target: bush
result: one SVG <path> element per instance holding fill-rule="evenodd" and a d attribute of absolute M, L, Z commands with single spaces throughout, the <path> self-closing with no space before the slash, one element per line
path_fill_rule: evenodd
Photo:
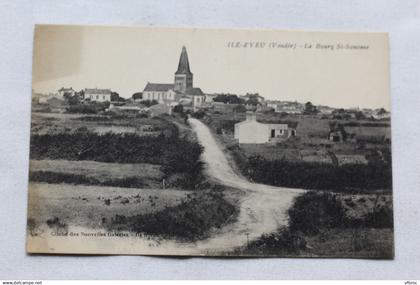
<path fill-rule="evenodd" d="M 192 118 L 193 117 L 197 119 L 202 119 L 206 114 L 203 110 L 199 110 L 195 112 L 192 114 Z"/>
<path fill-rule="evenodd" d="M 148 107 L 158 104 L 158 101 L 156 100 L 145 100 L 141 102 L 144 106 Z"/>
<path fill-rule="evenodd" d="M 69 113 L 75 113 L 92 114 L 96 114 L 108 108 L 110 104 L 109 102 L 90 102 L 92 103 L 70 105 L 70 106 L 66 108 L 66 112 Z"/>
<path fill-rule="evenodd" d="M 183 113 L 183 105 L 179 104 L 177 105 L 173 108 L 173 110 L 174 112 L 179 113 Z"/>
<path fill-rule="evenodd" d="M 219 228 L 236 216 L 238 210 L 223 198 L 222 194 L 216 191 L 204 192 L 189 199 L 174 207 L 168 207 L 159 212 L 128 217 L 117 215 L 109 225 L 110 230 L 124 230 L 152 235 L 158 235 L 167 238 L 174 238 L 191 241 L 204 238 L 210 229 L 215 228 Z"/>
<path fill-rule="evenodd" d="M 392 174 L 390 165 L 384 164 L 371 164 L 367 165 L 353 164 L 347 164 L 340 166 L 335 166 L 330 164 L 313 162 L 303 162 L 280 160 L 267 160 L 260 156 L 256 155 L 249 158 L 246 166 L 244 166 L 251 179 L 257 182 L 278 186 L 320 190 L 330 190 L 343 191 L 359 189 L 392 189 Z"/>
<path fill-rule="evenodd" d="M 304 237 L 301 233 L 297 232 L 293 232 L 286 228 L 287 229 L 282 229 L 277 232 L 269 234 L 265 234 L 256 240 L 246 246 L 245 253 L 261 254 L 266 255 L 275 255 L 291 253 L 295 253 L 306 248 L 306 242 Z"/>
<path fill-rule="evenodd" d="M 392 207 L 384 205 L 374 209 L 365 216 L 358 218 L 350 217 L 346 215 L 344 207 L 341 201 L 335 193 L 326 193 L 308 192 L 303 195 L 298 197 L 293 205 L 288 212 L 290 220 L 289 229 L 293 232 L 301 232 L 309 236 L 317 234 L 323 229 L 340 228 L 393 228 L 393 214 Z"/>
<path fill-rule="evenodd" d="M 297 198 L 292 208 L 290 208 L 288 212 L 290 219 L 290 224 L 289 226 L 292 231 L 299 231 L 306 234 L 311 235 L 317 234 L 321 228 L 334 228 L 342 225 L 345 215 L 341 202 L 337 200 L 336 195 L 329 193 L 321 193 L 309 192 Z"/>

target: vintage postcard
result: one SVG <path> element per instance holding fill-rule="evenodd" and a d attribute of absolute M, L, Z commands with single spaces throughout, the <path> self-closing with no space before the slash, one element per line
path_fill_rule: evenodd
<path fill-rule="evenodd" d="M 36 25 L 34 40 L 32 110 L 29 176 L 29 198 L 27 228 L 27 252 L 32 253 L 67 254 L 139 254 L 150 255 L 371 258 L 392 259 L 394 255 L 393 225 L 388 35 L 384 33 L 319 32 L 264 30 L 186 29 L 119 27 Z"/>

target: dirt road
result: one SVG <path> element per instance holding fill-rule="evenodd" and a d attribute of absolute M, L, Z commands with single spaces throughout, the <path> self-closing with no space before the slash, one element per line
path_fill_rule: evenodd
<path fill-rule="evenodd" d="M 304 190 L 270 186 L 262 184 L 252 183 L 237 175 L 231 167 L 222 149 L 213 136 L 208 127 L 197 119 L 190 118 L 189 121 L 193 129 L 196 133 L 199 141 L 204 147 L 204 151 L 202 157 L 206 166 L 205 170 L 210 177 L 212 177 L 220 183 L 235 188 L 241 189 L 243 192 L 238 195 L 240 211 L 237 222 L 223 229 L 211 238 L 206 240 L 201 241 L 196 244 L 199 249 L 211 251 L 224 250 L 231 249 L 246 244 L 247 240 L 253 240 L 265 233 L 270 233 L 275 231 L 280 227 L 286 225 L 288 221 L 287 210 L 292 204 L 295 197 L 304 193 Z"/>

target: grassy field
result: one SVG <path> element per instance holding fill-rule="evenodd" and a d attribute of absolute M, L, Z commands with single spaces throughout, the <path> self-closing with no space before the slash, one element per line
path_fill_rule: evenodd
<path fill-rule="evenodd" d="M 108 163 L 92 161 L 79 161 L 57 160 L 30 160 L 30 171 L 32 172 L 43 171 L 80 175 L 90 178 L 94 178 L 100 181 L 128 178 L 131 177 L 136 177 L 144 181 L 146 188 L 162 188 L 161 184 L 163 176 L 160 165 L 146 164 L 147 163 L 139 164 L 130 164 Z"/>
<path fill-rule="evenodd" d="M 29 194 L 28 219 L 33 221 L 38 226 L 47 224 L 47 220 L 52 220 L 56 217 L 62 223 L 66 225 L 79 226 L 91 228 L 103 228 L 103 224 L 109 221 L 117 215 L 133 216 L 148 213 L 152 213 L 163 210 L 165 207 L 177 205 L 191 193 L 188 191 L 176 190 L 121 188 L 115 187 L 79 186 L 63 184 L 29 183 Z"/>
<path fill-rule="evenodd" d="M 165 119 L 157 117 L 153 118 L 149 118 L 129 117 L 109 115 L 81 114 L 53 113 L 38 113 L 32 113 L 31 134 L 52 134 L 73 132 L 82 129 L 86 131 L 95 132 L 101 134 L 108 132 L 119 133 L 133 133 L 139 135 L 157 135 L 163 132 L 167 133 L 174 131 L 174 126 L 168 123 Z"/>
<path fill-rule="evenodd" d="M 322 118 L 318 116 L 295 115 L 291 114 L 283 114 L 271 112 L 261 112 L 257 114 L 257 120 L 264 123 L 288 123 L 296 126 L 297 133 L 297 137 L 275 144 L 254 145 L 250 144 L 238 145 L 241 151 L 248 157 L 257 154 L 262 156 L 267 159 L 284 159 L 293 161 L 298 160 L 328 163 L 333 163 L 333 161 L 327 152 L 331 152 L 336 155 L 347 156 L 340 160 L 341 164 L 354 162 L 361 163 L 367 163 L 367 161 L 361 157 L 372 151 L 385 148 L 390 150 L 390 145 L 384 142 L 385 138 L 390 138 L 390 125 L 389 121 L 348 120 L 334 120 Z M 225 144 L 230 146 L 236 143 L 233 139 L 234 124 L 245 120 L 245 113 L 237 113 L 220 110 L 218 111 L 208 111 L 204 121 L 221 137 Z M 335 143 L 327 139 L 332 121 L 343 125 L 345 130 L 352 138 L 345 142 Z"/>
<path fill-rule="evenodd" d="M 117 230 L 139 232 L 156 236 L 194 240 L 204 236 L 210 230 L 231 222 L 238 208 L 224 198 L 221 189 L 207 192 L 217 186 L 208 184 L 201 172 L 203 166 L 199 159 L 202 150 L 192 129 L 181 115 L 149 118 L 132 116 L 64 114 L 48 113 L 33 113 L 31 133 L 31 147 L 28 225 L 29 233 L 38 234 L 47 230 L 67 231 L 69 227 L 83 227 L 94 229 Z M 195 189 L 190 191 L 184 189 Z"/>

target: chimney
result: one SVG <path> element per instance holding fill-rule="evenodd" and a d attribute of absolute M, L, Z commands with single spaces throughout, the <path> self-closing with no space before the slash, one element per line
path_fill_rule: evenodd
<path fill-rule="evenodd" d="M 246 121 L 256 121 L 256 114 L 253 112 L 247 112 L 246 115 Z"/>

